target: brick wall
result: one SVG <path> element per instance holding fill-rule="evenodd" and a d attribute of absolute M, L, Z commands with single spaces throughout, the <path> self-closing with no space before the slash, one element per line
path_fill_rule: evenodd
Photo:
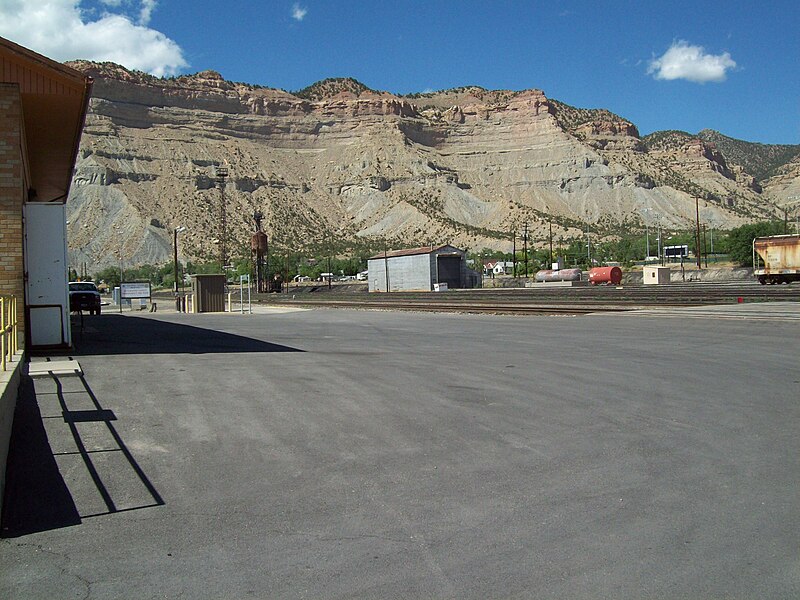
<path fill-rule="evenodd" d="M 22 113 L 20 93 L 18 84 L 0 83 L 0 294 L 13 294 L 17 296 L 18 313 L 17 318 L 20 325 L 20 338 L 23 339 L 24 317 L 23 209 L 24 187 L 22 145 Z"/>

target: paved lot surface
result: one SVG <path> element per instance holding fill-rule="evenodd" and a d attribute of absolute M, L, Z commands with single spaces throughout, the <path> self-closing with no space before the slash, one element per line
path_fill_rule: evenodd
<path fill-rule="evenodd" d="M 562 317 L 507 317 L 329 310 L 270 312 L 252 315 L 108 314 L 86 319 L 75 356 L 85 374 L 36 377 L 18 408 L 0 553 L 0 598 L 125 598 L 800 598 L 800 438 L 800 327 L 792 308 L 764 307 L 754 315 L 692 311 L 691 319 L 669 314 Z"/>

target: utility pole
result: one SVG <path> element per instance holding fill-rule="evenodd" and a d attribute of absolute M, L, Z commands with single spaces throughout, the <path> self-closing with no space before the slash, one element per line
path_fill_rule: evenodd
<path fill-rule="evenodd" d="M 588 267 L 591 268 L 591 251 L 590 242 L 589 223 L 587 218 L 587 227 L 586 231 L 587 243 L 587 255 Z"/>
<path fill-rule="evenodd" d="M 227 228 L 226 202 L 225 197 L 225 188 L 226 178 L 228 175 L 228 171 L 227 167 L 217 166 L 216 171 L 217 181 L 219 185 L 220 192 L 219 227 L 219 252 L 220 268 L 224 274 L 227 262 L 227 250 L 226 246 Z"/>
<path fill-rule="evenodd" d="M 527 221 L 524 223 L 523 238 L 524 265 L 525 271 L 525 278 L 529 277 L 528 276 L 528 249 L 527 245 L 528 237 L 528 223 Z"/>
<path fill-rule="evenodd" d="M 285 277 L 284 277 L 286 284 L 286 293 L 289 294 L 289 262 L 290 258 L 289 257 L 289 250 L 288 245 L 286 249 L 285 266 Z"/>
<path fill-rule="evenodd" d="M 331 289 L 332 285 L 332 277 L 333 275 L 331 271 L 331 265 L 330 246 L 329 248 L 327 260 L 328 276 L 328 288 Z"/>
<path fill-rule="evenodd" d="M 268 256 L 268 240 L 267 236 L 262 230 L 263 213 L 257 209 L 253 215 L 256 230 L 251 239 L 251 250 L 255 255 L 255 263 L 254 268 L 255 272 L 256 292 L 261 294 L 264 290 L 264 259 L 266 253 Z"/>
<path fill-rule="evenodd" d="M 389 293 L 389 277 L 388 258 L 386 242 L 384 238 L 384 258 L 385 276 L 386 292 Z"/>
<path fill-rule="evenodd" d="M 549 263 L 548 268 L 552 268 L 553 260 L 553 244 L 552 223 L 552 219 L 550 219 L 549 224 Z"/>
<path fill-rule="evenodd" d="M 179 273 L 178 250 L 178 234 L 184 232 L 187 228 L 183 226 L 178 226 L 173 229 L 174 271 L 174 290 L 175 296 L 178 296 L 179 288 Z"/>
<path fill-rule="evenodd" d="M 710 232 L 710 249 L 713 260 L 715 263 L 717 262 L 713 244 L 713 222 L 712 225 L 709 234 Z"/>
<path fill-rule="evenodd" d="M 517 275 L 517 271 L 516 266 L 517 262 L 516 257 L 516 234 L 515 229 L 512 233 L 512 272 L 514 277 L 518 276 Z"/>
<path fill-rule="evenodd" d="M 697 265 L 698 269 L 702 269 L 701 259 L 700 240 L 700 233 L 699 210 L 699 197 L 695 195 L 696 209 L 696 232 L 695 237 L 696 247 L 695 245 L 696 253 Z"/>

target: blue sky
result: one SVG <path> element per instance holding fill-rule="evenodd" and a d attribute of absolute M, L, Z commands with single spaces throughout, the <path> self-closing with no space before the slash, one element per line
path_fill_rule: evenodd
<path fill-rule="evenodd" d="M 735 138 L 766 143 L 800 143 L 800 3 L 793 1 L 707 3 L 703 2 L 587 1 L 580 0 L 520 1 L 456 1 L 260 0 L 0 0 L 0 35 L 60 61 L 78 58 L 109 60 L 156 74 L 181 74 L 214 68 L 227 79 L 296 91 L 326 77 L 354 77 L 372 88 L 398 93 L 422 92 L 474 84 L 491 89 L 542 89 L 548 96 L 579 107 L 606 108 L 636 123 L 643 135 L 659 129 L 680 129 L 694 133 L 707 127 Z"/>

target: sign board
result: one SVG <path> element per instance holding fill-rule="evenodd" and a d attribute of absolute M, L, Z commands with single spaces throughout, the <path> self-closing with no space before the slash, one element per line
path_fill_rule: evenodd
<path fill-rule="evenodd" d="M 665 246 L 663 250 L 665 257 L 688 257 L 689 253 L 688 249 L 688 245 L 681 245 L 677 246 Z"/>
<path fill-rule="evenodd" d="M 121 293 L 121 299 L 139 299 L 144 298 L 149 299 L 151 296 L 151 289 L 149 281 L 144 283 L 120 283 Z"/>

